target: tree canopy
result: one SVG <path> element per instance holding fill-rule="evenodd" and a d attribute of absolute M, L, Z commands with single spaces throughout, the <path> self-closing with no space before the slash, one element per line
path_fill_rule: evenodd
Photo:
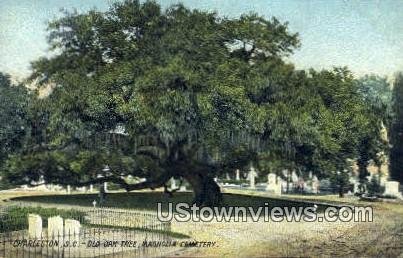
<path fill-rule="evenodd" d="M 109 181 L 119 184 L 127 190 L 163 187 L 171 177 L 187 179 L 194 191 L 196 203 L 200 205 L 214 205 L 220 202 L 220 190 L 212 177 L 254 163 L 259 166 L 273 168 L 286 167 L 325 176 L 347 166 L 349 160 L 357 157 L 362 135 L 371 122 L 365 114 L 366 105 L 359 92 L 358 84 L 346 67 L 320 71 L 299 71 L 284 59 L 300 46 L 298 35 L 290 32 L 286 24 L 274 18 L 267 19 L 255 14 L 248 14 L 234 19 L 219 17 L 216 13 L 188 9 L 181 5 L 174 5 L 164 10 L 153 1 L 140 2 L 132 0 L 113 4 L 107 12 L 91 11 L 87 13 L 66 12 L 63 17 L 49 24 L 49 43 L 55 55 L 35 61 L 31 78 L 43 85 L 52 85 L 52 92 L 48 97 L 35 100 L 33 107 L 36 130 L 42 132 L 31 137 L 31 144 L 23 154 L 15 155 L 8 160 L 8 178 L 15 182 L 29 184 L 42 178 L 46 181 L 61 184 L 84 185 Z M 132 184 L 125 179 L 128 175 L 146 178 L 143 182 Z"/>

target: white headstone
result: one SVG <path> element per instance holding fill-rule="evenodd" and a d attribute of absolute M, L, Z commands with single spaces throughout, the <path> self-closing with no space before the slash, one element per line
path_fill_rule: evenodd
<path fill-rule="evenodd" d="M 251 166 L 248 176 L 248 178 L 250 182 L 250 188 L 253 188 L 251 189 L 255 188 L 255 178 L 257 175 L 257 173 L 253 166 Z"/>
<path fill-rule="evenodd" d="M 103 183 L 104 191 L 106 194 L 108 191 L 108 183 L 106 182 Z"/>
<path fill-rule="evenodd" d="M 61 236 L 63 236 L 63 218 L 59 216 L 54 216 L 56 217 L 49 217 L 48 220 L 48 237 L 51 238 L 57 238 Z"/>
<path fill-rule="evenodd" d="M 285 180 L 280 180 L 280 184 L 282 187 L 282 189 L 287 189 L 287 181 Z"/>
<path fill-rule="evenodd" d="M 184 192 L 188 189 L 185 188 L 187 187 L 183 185 L 183 187 L 182 185 L 179 190 L 180 192 Z"/>
<path fill-rule="evenodd" d="M 380 180 L 380 184 L 381 186 L 385 186 L 386 181 L 387 183 L 387 178 L 383 176 L 381 176 Z"/>
<path fill-rule="evenodd" d="M 67 187 L 67 194 L 71 194 L 71 187 L 69 184 Z"/>
<path fill-rule="evenodd" d="M 28 233 L 30 238 L 34 238 L 38 239 L 42 237 L 42 219 L 39 215 L 33 214 L 29 214 L 28 217 Z"/>
<path fill-rule="evenodd" d="M 63 190 L 63 186 L 59 185 L 56 185 L 55 188 L 56 191 L 62 191 Z"/>
<path fill-rule="evenodd" d="M 386 181 L 385 184 L 385 190 L 384 195 L 388 195 L 393 196 L 400 198 L 402 198 L 402 194 L 400 193 L 399 186 L 399 182 L 395 181 Z"/>
<path fill-rule="evenodd" d="M 240 173 L 239 169 L 235 169 L 237 170 L 234 172 L 236 172 L 236 176 L 235 178 L 238 182 L 240 179 Z"/>
<path fill-rule="evenodd" d="M 299 178 L 296 172 L 294 171 L 296 170 L 292 171 L 291 178 L 291 179 L 293 183 L 298 183 L 299 182 Z"/>
<path fill-rule="evenodd" d="M 171 178 L 171 190 L 172 190 L 177 188 L 175 179 L 173 178 Z"/>
<path fill-rule="evenodd" d="M 349 179 L 349 183 L 352 184 L 353 184 L 353 194 L 355 193 L 359 193 L 359 181 L 354 177 L 350 177 Z"/>
<path fill-rule="evenodd" d="M 65 225 L 64 229 L 65 235 L 74 236 L 74 237 L 78 237 L 80 232 L 80 228 L 81 226 L 79 221 L 77 220 L 70 219 L 66 219 L 65 221 Z"/>
<path fill-rule="evenodd" d="M 275 174 L 269 173 L 267 177 L 268 179 L 266 190 L 270 192 L 272 192 L 277 195 L 281 195 L 282 191 L 282 180 L 279 180 L 277 183 L 277 177 Z"/>
<path fill-rule="evenodd" d="M 276 175 L 271 173 L 269 173 L 267 177 L 268 178 L 268 182 L 269 186 L 271 184 L 276 184 Z"/>
<path fill-rule="evenodd" d="M 87 189 L 84 185 L 83 187 L 76 188 L 78 191 L 83 193 L 87 191 Z"/>
<path fill-rule="evenodd" d="M 89 188 L 89 192 L 93 192 L 93 185 L 91 184 Z"/>
<path fill-rule="evenodd" d="M 318 176 L 313 176 L 312 181 L 312 193 L 316 194 L 319 193 L 320 182 L 317 177 Z"/>
<path fill-rule="evenodd" d="M 283 180 L 279 178 L 278 179 L 274 190 L 274 194 L 279 195 L 283 194 L 282 193 L 282 188 L 283 190 L 282 186 L 282 182 Z"/>

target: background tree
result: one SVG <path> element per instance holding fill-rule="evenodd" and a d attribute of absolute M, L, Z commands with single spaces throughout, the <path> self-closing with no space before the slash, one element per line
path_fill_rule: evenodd
<path fill-rule="evenodd" d="M 253 93 L 253 98 L 260 107 L 265 109 L 265 126 L 260 138 L 266 145 L 260 152 L 258 159 L 260 169 L 267 173 L 273 170 L 280 174 L 283 169 L 293 170 L 305 178 L 311 172 L 321 178 L 331 177 L 335 178 L 338 171 L 342 172 L 351 167 L 351 160 L 356 159 L 359 154 L 360 140 L 371 123 L 366 114 L 366 103 L 359 93 L 357 82 L 347 68 L 337 68 L 329 71 L 325 70 L 318 72 L 312 70 L 308 73 L 294 70 L 292 66 L 283 65 L 276 65 L 277 70 L 271 74 L 266 72 L 266 83 Z M 379 134 L 369 136 L 378 139 Z"/>
<path fill-rule="evenodd" d="M 362 128 L 361 135 L 359 139 L 358 154 L 357 164 L 359 169 L 359 178 L 360 182 L 363 186 L 368 183 L 367 180 L 367 176 L 369 175 L 368 168 L 370 161 L 372 160 L 378 168 L 378 173 L 379 171 L 385 156 L 388 152 L 388 145 L 387 140 L 383 134 L 385 127 L 390 127 L 392 110 L 391 100 L 392 98 L 392 93 L 390 85 L 385 77 L 381 77 L 373 75 L 367 75 L 357 80 L 359 94 L 364 102 L 365 108 L 363 111 L 368 121 L 369 121 L 368 126 Z"/>
<path fill-rule="evenodd" d="M 396 76 L 393 89 L 393 113 L 394 115 L 390 133 L 390 142 L 392 146 L 390 153 L 390 173 L 391 179 L 400 181 L 400 183 L 403 183 L 403 120 L 403 74 L 399 72 Z"/>
<path fill-rule="evenodd" d="M 373 111 L 383 123 L 385 127 L 389 128 L 391 122 L 392 116 L 392 88 L 386 77 L 376 76 L 378 75 L 366 75 L 361 78 L 357 80 L 359 93 L 366 103 L 370 105 Z"/>
<path fill-rule="evenodd" d="M 344 198 L 344 194 L 349 183 L 349 171 L 346 169 L 342 170 L 344 171 L 336 171 L 336 172 L 331 174 L 330 176 L 330 180 L 334 189 L 338 194 L 340 198 Z"/>
<path fill-rule="evenodd" d="M 16 85 L 11 82 L 9 75 L 0 73 L 0 151 L 0 178 L 4 176 L 4 163 L 11 154 L 19 152 L 24 144 L 29 127 L 27 123 L 28 117 L 28 111 L 29 97 L 28 90 L 21 84 Z M 4 180 L 0 180 L 0 187 L 5 188 L 6 186 Z"/>

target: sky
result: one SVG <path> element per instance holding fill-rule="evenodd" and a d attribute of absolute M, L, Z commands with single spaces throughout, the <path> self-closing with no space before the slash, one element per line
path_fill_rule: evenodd
<path fill-rule="evenodd" d="M 189 8 L 216 11 L 219 15 L 236 18 L 243 13 L 255 12 L 267 18 L 274 16 L 283 22 L 289 22 L 290 31 L 299 33 L 302 46 L 288 59 L 295 64 L 298 69 L 327 69 L 336 66 L 346 66 L 357 76 L 373 73 L 383 76 L 391 76 L 398 71 L 403 71 L 403 0 L 229 0 L 155 0 L 164 7 L 180 2 Z M 22 79 L 30 73 L 30 62 L 42 56 L 49 55 L 48 46 L 46 39 L 46 23 L 51 20 L 60 17 L 62 8 L 70 10 L 74 8 L 80 12 L 84 12 L 94 8 L 101 11 L 107 10 L 112 0 L 0 0 L 0 71 L 9 73 L 15 78 Z"/>

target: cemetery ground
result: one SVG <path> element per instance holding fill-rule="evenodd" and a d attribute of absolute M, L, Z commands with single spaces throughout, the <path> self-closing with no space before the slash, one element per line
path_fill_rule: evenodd
<path fill-rule="evenodd" d="M 355 197 L 338 198 L 334 195 L 316 196 L 284 195 L 276 198 L 278 203 L 286 203 L 291 200 L 316 200 L 329 203 L 343 203 L 363 205 L 371 205 L 374 209 L 374 222 L 266 222 L 262 221 L 256 222 L 188 222 L 173 226 L 173 230 L 187 235 L 199 241 L 216 241 L 217 245 L 213 248 L 190 248 L 176 252 L 175 256 L 197 257 L 204 256 L 216 257 L 287 256 L 307 256 L 311 257 L 324 256 L 348 256 L 352 257 L 361 256 L 371 256 L 403 257 L 403 207 L 402 203 L 364 202 L 360 201 Z M 167 200 L 161 192 L 136 192 L 134 193 L 117 193 L 109 194 L 106 205 L 149 210 L 156 206 L 156 201 Z M 77 195 L 35 195 L 29 192 L 30 197 L 23 198 L 26 200 L 44 203 L 54 207 L 62 205 L 90 205 L 96 195 L 81 194 Z M 230 195 L 224 195 L 224 200 L 231 205 L 257 205 L 262 202 L 267 195 L 262 192 L 247 192 L 240 195 L 235 190 L 226 190 Z M 191 193 L 176 193 L 170 202 L 191 201 Z M 26 193 L 10 192 L 6 194 L 1 193 L 0 199 L 8 199 L 13 197 L 26 196 Z M 271 202 L 276 199 L 267 199 Z"/>

